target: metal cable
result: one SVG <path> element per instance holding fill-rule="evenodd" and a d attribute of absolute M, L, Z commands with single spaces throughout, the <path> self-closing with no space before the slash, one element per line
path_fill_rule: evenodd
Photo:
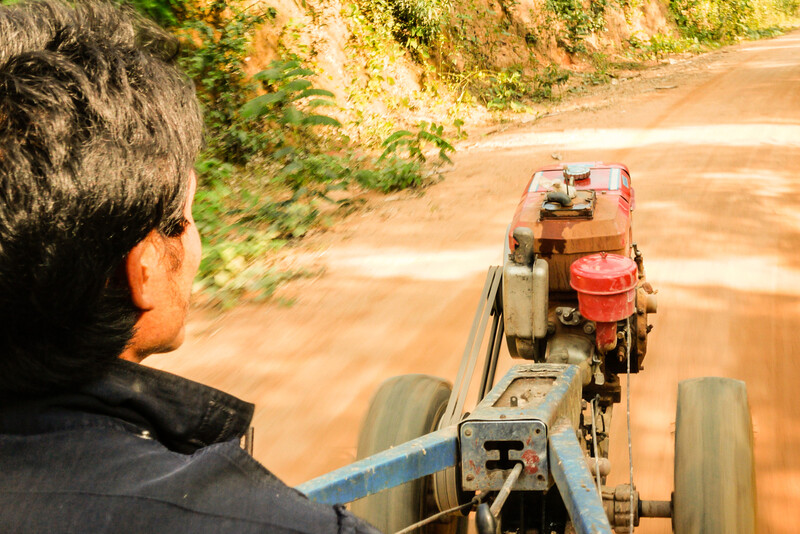
<path fill-rule="evenodd" d="M 469 502 L 438 513 L 396 532 L 395 534 L 406 534 L 414 531 L 441 518 L 459 511 L 468 507 L 471 507 L 480 503 L 483 499 L 485 494 L 481 494 L 476 496 Z"/>
<path fill-rule="evenodd" d="M 592 402 L 592 432 L 593 448 L 595 464 L 595 469 L 596 481 L 598 493 L 602 496 L 601 482 L 600 478 L 599 459 L 598 452 L 596 415 L 597 403 L 599 399 L 599 395 L 596 395 Z"/>
<path fill-rule="evenodd" d="M 630 380 L 631 372 L 630 370 L 631 366 L 630 362 L 631 352 L 631 326 L 629 320 L 627 331 L 626 341 L 627 345 L 626 350 L 627 354 L 626 361 L 627 365 L 626 400 L 627 430 L 629 459 L 629 471 L 630 499 L 629 532 L 634 532 L 634 474 L 632 453 L 631 408 L 631 384 Z"/>

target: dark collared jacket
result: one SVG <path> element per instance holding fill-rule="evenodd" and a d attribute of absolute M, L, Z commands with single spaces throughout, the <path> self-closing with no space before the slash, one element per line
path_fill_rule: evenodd
<path fill-rule="evenodd" d="M 316 504 L 286 485 L 240 448 L 240 439 L 249 426 L 254 407 L 225 393 L 176 376 L 120 360 L 103 379 L 93 383 L 79 392 L 35 399 L 0 400 L 0 533 L 264 533 L 335 533 L 374 534 L 378 532 L 340 507 Z"/>

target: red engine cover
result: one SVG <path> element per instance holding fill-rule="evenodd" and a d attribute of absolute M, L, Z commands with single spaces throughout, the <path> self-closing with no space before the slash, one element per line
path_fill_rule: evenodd
<path fill-rule="evenodd" d="M 614 322 L 625 319 L 635 313 L 635 293 L 638 277 L 637 264 L 631 259 L 622 255 L 601 253 L 585 256 L 573 262 L 570 269 L 570 286 L 578 292 L 579 312 L 587 319 L 598 322 Z"/>

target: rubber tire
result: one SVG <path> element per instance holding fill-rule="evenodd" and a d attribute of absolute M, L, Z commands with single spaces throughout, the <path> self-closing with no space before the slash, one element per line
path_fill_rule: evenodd
<path fill-rule="evenodd" d="M 753 534 L 756 530 L 756 499 L 752 425 L 745 383 L 737 380 L 715 377 L 708 377 L 683 381 L 679 384 L 675 436 L 675 491 L 673 497 L 673 529 L 676 534 Z"/>
<path fill-rule="evenodd" d="M 357 458 L 361 459 L 436 430 L 451 393 L 451 385 L 442 379 L 427 375 L 413 374 L 394 377 L 384 382 L 374 396 L 359 435 Z M 432 499 L 432 476 L 427 476 L 353 502 L 351 506 L 352 512 L 364 519 L 386 534 L 394 533 L 439 511 Z M 466 518 L 459 517 L 447 523 L 437 522 L 422 528 L 419 532 L 441 534 L 455 532 L 466 532 Z"/>

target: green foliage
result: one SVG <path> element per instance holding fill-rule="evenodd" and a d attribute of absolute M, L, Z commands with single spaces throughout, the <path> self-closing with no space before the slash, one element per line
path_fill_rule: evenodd
<path fill-rule="evenodd" d="M 570 53 L 585 52 L 586 49 L 582 41 L 583 37 L 605 29 L 605 11 L 607 7 L 607 0 L 589 0 L 589 9 L 585 8 L 581 0 L 546 0 L 546 8 L 565 24 L 566 35 L 557 37 L 558 44 Z"/>
<path fill-rule="evenodd" d="M 415 40 L 427 44 L 440 32 L 440 28 L 444 18 L 444 14 L 449 6 L 448 0 L 395 0 L 391 2 L 394 18 L 398 22 L 401 39 L 408 41 Z"/>
<path fill-rule="evenodd" d="M 422 164 L 418 161 L 406 159 L 393 155 L 382 159 L 372 168 L 364 168 L 358 171 L 355 177 L 358 183 L 366 188 L 379 190 L 385 193 L 404 189 L 421 187 L 424 183 L 425 177 L 423 173 Z"/>
<path fill-rule="evenodd" d="M 131 5 L 140 12 L 159 23 L 161 25 L 168 28 L 176 27 L 186 19 L 188 10 L 187 0 L 130 0 Z"/>
<path fill-rule="evenodd" d="M 549 65 L 534 77 L 534 82 L 533 97 L 539 101 L 553 99 L 555 95 L 553 89 L 564 84 L 568 81 L 570 74 L 568 70 L 563 69 L 554 63 Z"/>
<path fill-rule="evenodd" d="M 304 275 L 304 272 L 277 268 L 270 260 L 270 253 L 276 251 L 292 237 L 303 234 L 313 224 L 316 214 L 311 206 L 285 202 L 281 203 L 273 202 L 263 195 L 257 195 L 246 189 L 232 187 L 224 182 L 214 182 L 197 191 L 193 213 L 203 240 L 203 256 L 194 287 L 195 292 L 204 292 L 211 303 L 229 307 L 242 298 L 260 300 L 269 297 L 282 282 Z"/>
<path fill-rule="evenodd" d="M 800 11 L 800 0 L 776 0 L 773 4 L 775 10 L 782 14 L 792 16 L 797 16 Z"/>
<path fill-rule="evenodd" d="M 420 163 L 424 163 L 428 160 L 424 153 L 427 144 L 432 144 L 438 151 L 439 163 L 452 163 L 447 154 L 455 151 L 454 147 L 443 137 L 443 126 L 421 120 L 416 134 L 406 130 L 399 130 L 390 135 L 382 144 L 384 151 L 378 161 L 384 160 L 389 156 L 406 151 L 409 159 Z"/>
<path fill-rule="evenodd" d="M 189 16 L 178 31 L 186 43 L 193 45 L 181 59 L 182 66 L 196 82 L 198 98 L 203 106 L 210 150 L 223 160 L 234 163 L 244 163 L 254 153 L 264 148 L 258 125 L 240 114 L 239 110 L 258 87 L 244 74 L 245 60 L 253 33 L 259 25 L 275 17 L 276 13 L 272 7 L 262 11 L 251 12 L 234 3 L 223 0 L 214 0 L 210 3 L 193 5 L 189 11 Z"/>
<path fill-rule="evenodd" d="M 360 0 L 360 3 L 365 10 L 382 16 L 390 24 L 395 37 L 401 42 L 413 48 L 418 48 L 418 44 L 428 44 L 440 34 L 442 25 L 445 20 L 445 16 L 450 6 L 450 0 Z"/>
<path fill-rule="evenodd" d="M 729 41 L 746 34 L 750 27 L 757 26 L 754 19 L 755 9 L 753 0 L 670 0 L 669 7 L 681 31 L 688 37 L 697 39 L 701 41 Z"/>
<path fill-rule="evenodd" d="M 485 96 L 487 109 L 492 110 L 501 110 L 510 109 L 514 111 L 524 111 L 528 108 L 522 102 L 531 96 L 531 91 L 532 85 L 531 81 L 523 76 L 521 69 L 517 68 L 505 69 L 489 75 L 489 86 Z"/>
<path fill-rule="evenodd" d="M 517 112 L 524 112 L 530 109 L 524 102 L 529 100 L 542 101 L 555 99 L 554 88 L 566 83 L 569 78 L 569 71 L 561 68 L 556 64 L 550 64 L 531 77 L 525 76 L 520 68 L 514 68 L 504 69 L 498 72 L 489 74 L 488 78 L 490 83 L 486 95 L 486 108 L 492 110 L 509 110 Z"/>
<path fill-rule="evenodd" d="M 249 100 L 240 109 L 240 116 L 245 119 L 260 119 L 269 121 L 268 127 L 282 126 L 294 129 L 317 126 L 326 126 L 341 127 L 340 122 L 330 116 L 311 112 L 317 108 L 324 107 L 336 107 L 333 93 L 324 89 L 314 88 L 312 82 L 306 77 L 315 76 L 314 71 L 303 67 L 297 59 L 272 61 L 267 69 L 255 75 L 254 79 L 260 81 L 266 93 Z"/>
<path fill-rule="evenodd" d="M 628 43 L 635 52 L 637 57 L 648 59 L 660 59 L 671 54 L 688 52 L 699 53 L 702 49 L 699 39 L 684 37 L 678 38 L 668 35 L 657 33 L 645 39 L 641 38 L 639 34 L 634 34 L 628 39 Z"/>
<path fill-rule="evenodd" d="M 415 132 L 404 130 L 390 135 L 383 143 L 383 155 L 376 157 L 357 151 L 343 133 L 341 122 L 322 110 L 338 110 L 333 93 L 314 85 L 315 74 L 301 57 L 282 47 L 282 56 L 252 78 L 244 72 L 252 37 L 258 27 L 276 17 L 274 8 L 245 8 L 237 1 L 212 0 L 207 4 L 192 0 L 131 0 L 138 9 L 178 34 L 186 46 L 180 62 L 195 82 L 206 121 L 207 146 L 196 166 L 201 185 L 196 196 L 194 214 L 203 239 L 204 253 L 195 289 L 209 295 L 212 302 L 228 305 L 240 298 L 260 298 L 270 295 L 281 282 L 303 274 L 278 268 L 275 251 L 326 223 L 328 215 L 353 204 L 353 185 L 387 192 L 424 185 L 430 173 L 426 168 L 428 150 L 438 151 L 438 163 L 448 162 L 452 150 L 441 125 L 421 123 Z M 362 25 L 363 35 L 372 35 L 375 78 L 379 85 L 393 81 L 382 73 L 386 52 L 384 35 L 400 37 L 409 49 L 431 39 L 438 31 L 441 15 L 447 8 L 449 0 L 366 0 L 376 14 L 380 8 L 385 15 Z M 455 125 L 459 135 L 463 135 L 462 123 Z M 295 52 L 312 53 L 295 45 Z M 375 20 L 388 23 L 378 28 Z"/>

